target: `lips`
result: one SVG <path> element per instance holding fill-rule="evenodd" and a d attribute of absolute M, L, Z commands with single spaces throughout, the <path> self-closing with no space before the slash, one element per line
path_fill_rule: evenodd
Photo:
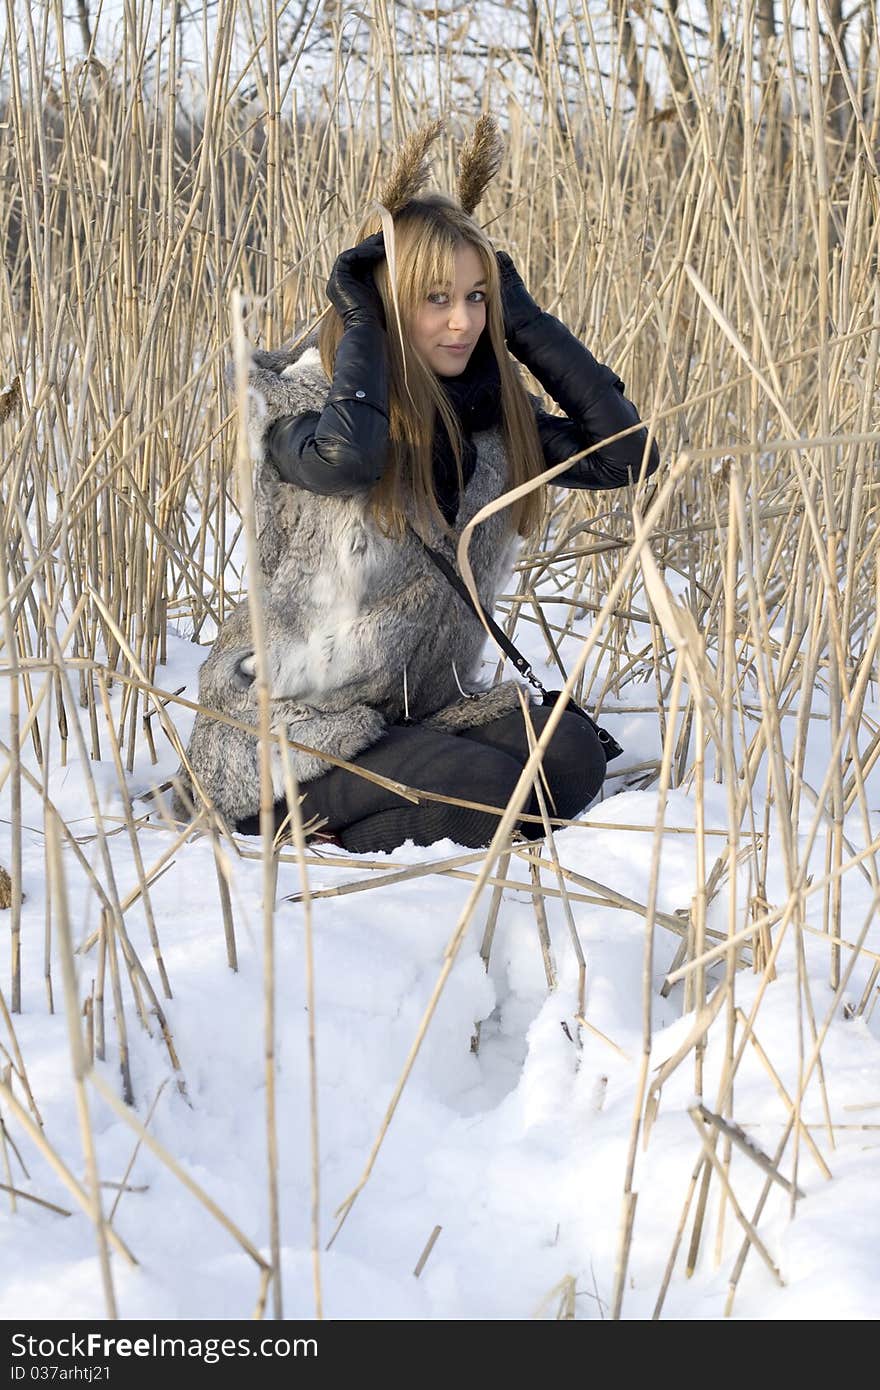
<path fill-rule="evenodd" d="M 456 352 L 460 352 L 468 350 L 472 347 L 472 344 L 458 344 L 448 345 L 444 344 L 438 345 L 444 350 Z"/>

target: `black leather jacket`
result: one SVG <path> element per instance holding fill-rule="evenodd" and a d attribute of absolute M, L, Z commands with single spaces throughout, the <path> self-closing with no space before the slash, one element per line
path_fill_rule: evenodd
<path fill-rule="evenodd" d="M 382 476 L 388 445 L 388 370 L 385 331 L 365 322 L 345 331 L 339 345 L 331 388 L 324 410 L 278 420 L 269 430 L 266 443 L 268 455 L 284 480 L 322 495 L 349 494 L 368 489 Z M 549 468 L 585 448 L 641 421 L 635 407 L 626 397 L 624 384 L 610 368 L 599 362 L 559 320 L 543 312 L 519 333 L 510 348 L 566 413 L 555 417 L 542 409 L 536 412 L 538 431 L 546 464 Z M 582 459 L 554 481 L 562 486 L 585 489 L 618 488 L 639 477 L 648 433 L 644 427 Z M 646 476 L 658 469 L 660 458 L 657 443 L 652 440 L 645 470 Z"/>

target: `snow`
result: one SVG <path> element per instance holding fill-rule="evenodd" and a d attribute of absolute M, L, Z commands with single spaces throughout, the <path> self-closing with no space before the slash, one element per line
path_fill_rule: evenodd
<path fill-rule="evenodd" d="M 572 912 L 587 965 L 586 1028 L 578 1029 L 578 965 L 558 899 L 545 900 L 558 983 L 548 990 L 524 861 L 513 859 L 509 873 L 524 886 L 504 893 L 487 974 L 479 951 L 492 889 L 477 906 L 370 1176 L 330 1247 L 337 1210 L 360 1181 L 473 883 L 438 873 L 312 903 L 320 1161 L 320 1262 L 325 1315 L 331 1318 L 514 1319 L 557 1316 L 560 1280 L 574 1278 L 576 1318 L 609 1316 L 619 1244 L 624 1173 L 641 1066 L 644 919 L 608 906 L 575 901 Z M 184 844 L 149 893 L 174 998 L 163 1002 L 186 1087 L 182 1094 L 154 1019 L 151 1038 L 138 1024 L 126 973 L 122 975 L 136 1112 L 143 1122 L 161 1087 L 149 1130 L 267 1258 L 269 1249 L 261 866 L 258 858 L 228 856 L 239 971 L 228 969 L 211 842 L 203 836 Z M 843 1128 L 810 1130 L 832 1173 L 828 1182 L 801 1140 L 796 1180 L 804 1195 L 792 1220 L 789 1195 L 775 1185 L 758 1226 L 785 1285 L 751 1252 L 732 1309 L 738 1318 L 875 1317 L 880 1252 L 880 1129 L 880 1093 L 878 1019 L 848 1021 L 838 1008 L 821 1051 L 831 1116 Z M 254 1261 L 152 1152 L 139 1149 L 113 1224 L 140 1263 L 111 1259 L 120 1316 L 141 1319 L 248 1317 L 256 1306 L 259 1278 Z M 299 869 L 291 850 L 279 867 L 275 914 L 276 1064 L 280 1221 L 285 1316 L 314 1315 L 310 1224 L 311 1182 L 305 928 Z M 27 1181 L 12 1156 L 15 1186 L 74 1211 L 67 1219 L 29 1202 L 0 1211 L 0 1317 L 93 1318 L 104 1311 L 93 1227 L 3 1104 L 0 1109 L 31 1175 Z M 79 1178 L 84 1178 L 58 960 L 51 967 L 57 1012 L 49 1014 L 43 983 L 45 859 L 40 798 L 24 787 L 22 1011 L 15 1028 L 48 1139 Z M 692 1055 L 666 1082 L 647 1146 L 638 1145 L 634 1181 L 638 1202 L 623 1317 L 650 1318 L 701 1143 L 687 1111 L 695 1102 Z M 555 841 L 562 865 L 646 901 L 653 831 L 657 809 L 657 789 L 609 795 Z M 800 1051 L 809 1060 L 811 1037 L 798 990 L 796 939 L 789 931 L 757 1014 L 756 1033 L 790 1095 L 797 1090 Z M 712 1190 L 697 1271 L 687 1280 L 682 1248 L 663 1308 L 665 1318 L 721 1318 L 742 1233 L 728 1204 L 716 1262 L 717 1187 Z M 694 790 L 682 787 L 668 796 L 663 847 L 658 908 L 670 914 L 689 905 L 695 889 Z M 734 1116 L 764 1153 L 774 1154 L 789 1113 L 753 1049 L 748 1046 L 736 1079 Z M 658 925 L 654 942 L 650 1077 L 688 1036 L 694 1016 L 682 1016 L 682 984 L 659 995 L 679 939 Z M 102 1180 L 119 1183 L 133 1154 L 137 1135 L 90 1089 L 90 1112 Z M 50 771 L 48 791 L 63 817 L 75 820 L 88 859 L 100 864 L 81 766 Z M 82 946 L 99 922 L 96 901 L 68 848 L 63 855 L 75 943 Z M 378 871 L 332 847 L 321 849 L 325 862 L 308 873 L 312 892 L 365 879 Z M 658 753 L 651 716 L 608 716 L 607 725 L 627 744 L 627 766 Z M 203 650 L 177 636 L 162 683 L 191 699 Z M 803 937 L 818 1029 L 830 1008 L 826 942 Z M 730 1172 L 736 1198 L 751 1217 L 765 1178 L 753 1160 L 734 1149 Z M 370 857 L 383 871 L 455 858 L 462 850 L 449 842 Z M 703 1098 L 713 1110 L 725 1059 L 725 1010 L 709 1034 Z M 854 938 L 871 903 L 870 884 L 851 871 L 843 879 L 846 934 Z M 163 742 L 155 769 L 142 746 L 129 787 L 138 791 L 170 774 L 176 760 Z M 127 930 L 157 990 L 161 991 L 141 905 L 125 913 Z M 120 897 L 138 881 L 125 831 L 109 840 Z M 106 746 L 104 763 L 91 764 L 106 820 L 122 811 Z M 120 1095 L 117 1035 L 107 972 L 107 1058 L 97 1070 Z M 139 835 L 148 868 L 167 850 L 172 833 L 155 819 Z M 727 825 L 724 788 L 706 786 L 707 828 Z M 824 1111 L 815 1071 L 806 1090 L 802 1118 L 821 1127 Z M 80 998 L 88 996 L 96 970 L 96 947 L 77 955 Z M 737 1005 L 748 1014 L 762 978 L 742 970 L 737 981 Z M 785 900 L 783 867 L 770 855 L 768 901 Z M 858 1001 L 871 964 L 860 959 L 844 997 Z M 710 909 L 709 926 L 726 927 L 725 889 Z M 813 777 L 818 786 L 827 727 L 819 721 Z M 435 1226 L 442 1229 L 418 1279 L 412 1272 Z M 707 836 L 706 862 L 713 863 L 725 840 Z M 858 845 L 864 830 L 854 812 L 846 833 Z M 819 920 L 821 894 L 812 895 L 807 922 Z M 791 1139 L 779 1171 L 794 1176 Z M 872 925 L 865 946 L 880 951 L 880 932 Z M 7 857 L 9 829 L 4 813 L 0 861 Z M 819 836 L 813 866 L 821 874 L 825 850 Z M 174 716 L 184 737 L 190 715 Z M 117 1192 L 103 1189 L 105 1212 Z"/>

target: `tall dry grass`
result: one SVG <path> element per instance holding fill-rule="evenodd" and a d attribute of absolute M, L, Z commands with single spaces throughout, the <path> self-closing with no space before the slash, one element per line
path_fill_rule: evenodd
<path fill-rule="evenodd" d="M 172 1072 L 184 1086 L 160 997 L 171 993 L 148 891 L 187 835 L 168 826 L 159 860 L 127 781 L 138 748 L 178 742 L 179 695 L 162 678 L 169 629 L 206 643 L 247 585 L 237 557 L 254 546 L 247 474 L 236 462 L 235 400 L 223 372 L 247 339 L 274 346 L 321 312 L 330 264 L 352 232 L 394 142 L 429 114 L 446 116 L 450 133 L 436 161 L 439 184 L 451 182 L 456 141 L 481 109 L 495 111 L 507 130 L 508 159 L 480 209 L 493 237 L 512 252 L 534 294 L 616 367 L 663 445 L 664 471 L 636 497 L 558 493 L 546 536 L 519 564 L 516 591 L 503 599 L 511 627 L 537 623 L 553 662 L 565 634 L 588 633 L 568 682 L 582 700 L 608 711 L 624 697 L 657 714 L 657 760 L 630 771 L 629 784 L 659 789 L 648 901 L 562 867 L 548 821 L 544 854 L 529 861 L 539 927 L 545 900 L 561 899 L 576 942 L 572 902 L 609 902 L 645 918 L 644 1044 L 626 1173 L 614 1313 L 621 1314 L 636 1205 L 636 1160 L 673 1069 L 693 1066 L 698 1137 L 692 1181 L 656 1309 L 658 1315 L 683 1242 L 693 1269 L 711 1200 L 730 1204 L 745 1239 L 731 1278 L 731 1298 L 750 1249 L 775 1270 L 754 1213 L 739 1210 L 729 1172 L 736 1141 L 734 1082 L 783 941 L 811 931 L 806 909 L 821 899 L 831 997 L 815 999 L 804 967 L 799 978 L 806 1040 L 784 1139 L 767 1162 L 768 1188 L 786 1159 L 793 1205 L 803 1152 L 828 1168 L 800 1113 L 807 1088 L 823 1087 L 822 1041 L 857 965 L 869 923 L 842 920 L 844 876 L 866 878 L 875 910 L 880 889 L 866 780 L 880 755 L 880 729 L 869 713 L 880 666 L 878 503 L 880 280 L 878 273 L 878 33 L 871 5 L 843 32 L 829 4 L 708 6 L 709 28 L 696 34 L 675 10 L 586 4 L 526 5 L 524 39 L 504 46 L 434 12 L 374 3 L 359 22 L 343 9 L 306 4 L 279 36 L 269 7 L 222 0 L 199 31 L 170 6 L 167 31 L 152 30 L 141 6 L 124 7 L 115 52 L 72 57 L 58 0 L 41 11 L 6 8 L 0 155 L 0 387 L 2 675 L 9 712 L 0 776 L 8 802 L 11 966 L 1 996 L 9 1065 L 0 1094 L 96 1223 L 108 1312 L 114 1309 L 109 1247 L 121 1247 L 97 1193 L 87 1095 L 96 1086 L 251 1255 L 261 1273 L 258 1305 L 282 1314 L 274 1156 L 273 883 L 279 855 L 296 855 L 308 921 L 310 850 L 300 823 L 292 852 L 271 847 L 268 816 L 260 850 L 232 845 L 224 825 L 207 813 L 198 828 L 213 839 L 228 961 L 235 968 L 235 930 L 225 866 L 228 853 L 262 853 L 265 866 L 266 1054 L 273 1249 L 268 1263 L 97 1076 L 93 1059 L 117 1051 L 131 1101 L 121 975 L 127 972 L 141 1022 L 157 1016 Z M 70 1174 L 43 1131 L 13 1021 L 39 990 L 20 973 L 22 786 L 42 794 L 51 903 L 47 916 L 45 985 L 52 1008 L 52 940 L 59 940 L 67 995 L 73 982 L 63 860 L 77 859 L 99 908 L 94 977 L 82 1024 L 70 1019 L 77 1097 L 92 1190 Z M 489 851 L 409 871 L 464 876 L 473 887 L 387 1116 L 389 1123 L 458 947 L 487 886 L 493 888 L 483 952 L 487 959 L 512 852 L 508 832 L 531 786 L 541 740 Z M 690 786 L 696 806 L 695 897 L 680 918 L 657 909 L 667 790 Z M 650 1080 L 654 934 L 669 933 L 670 975 L 696 1020 L 683 1048 Z M 123 899 L 113 874 L 113 840 L 91 771 L 98 758 L 115 766 L 141 883 Z M 48 777 L 57 760 L 76 764 L 89 796 L 96 863 L 50 799 Z M 828 718 L 832 751 L 821 785 L 810 785 L 804 761 L 811 723 Z M 703 1095 L 703 1058 L 710 1027 L 727 1040 L 721 1088 Z M 141 961 L 125 927 L 135 901 L 147 911 L 154 963 Z M 721 837 L 704 832 L 708 785 L 723 786 L 729 823 Z M 763 978 L 749 1016 L 737 1009 L 737 971 L 747 961 Z M 315 1286 L 320 1308 L 317 1129 L 313 1105 Z M 785 864 L 786 898 L 767 902 L 769 862 Z M 852 1007 L 861 1015 L 877 1002 L 878 961 Z M 710 928 L 708 909 L 723 888 L 728 906 L 726 931 Z M 347 891 L 381 891 L 385 878 L 369 868 Z M 117 1036 L 106 1036 L 103 993 L 109 976 Z M 808 877 L 810 852 L 824 838 L 825 874 Z M 569 605 L 564 626 L 543 616 L 549 597 Z M 368 1180 L 385 1126 L 341 1217 Z M 860 816 L 861 846 L 844 834 L 844 816 Z"/>

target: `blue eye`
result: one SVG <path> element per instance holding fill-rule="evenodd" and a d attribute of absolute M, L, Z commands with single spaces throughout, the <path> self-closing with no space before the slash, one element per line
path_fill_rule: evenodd
<path fill-rule="evenodd" d="M 445 306 L 449 301 L 449 296 L 447 292 L 443 291 L 437 291 L 428 293 L 427 300 L 432 304 Z M 482 290 L 474 290 L 469 293 L 467 297 L 470 302 L 479 303 L 485 302 L 487 298 L 486 292 Z"/>

